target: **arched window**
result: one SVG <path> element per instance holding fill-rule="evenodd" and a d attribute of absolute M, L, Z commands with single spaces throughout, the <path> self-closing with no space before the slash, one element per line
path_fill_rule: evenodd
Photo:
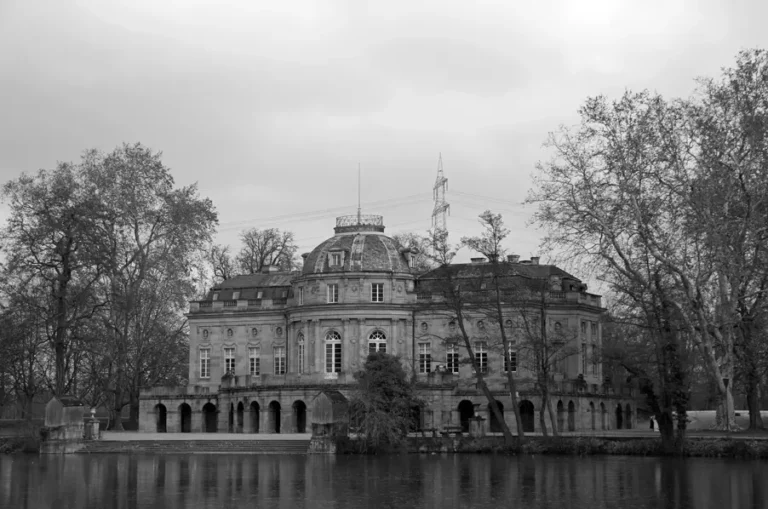
<path fill-rule="evenodd" d="M 339 333 L 335 331 L 329 331 L 326 335 L 325 339 L 326 343 L 325 347 L 326 355 L 326 366 L 325 373 L 341 373 L 341 364 L 342 352 L 341 337 Z"/>
<path fill-rule="evenodd" d="M 299 374 L 304 373 L 305 365 L 305 339 L 303 333 L 300 332 L 297 337 L 297 370 Z"/>
<path fill-rule="evenodd" d="M 386 346 L 386 336 L 382 331 L 376 330 L 370 334 L 369 339 L 369 354 L 372 353 L 379 352 L 386 353 L 387 349 Z"/>

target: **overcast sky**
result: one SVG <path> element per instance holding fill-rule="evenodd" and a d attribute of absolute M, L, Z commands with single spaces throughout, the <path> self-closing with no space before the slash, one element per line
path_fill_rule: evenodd
<path fill-rule="evenodd" d="M 586 97 L 599 94 L 617 97 L 626 89 L 654 89 L 669 97 L 691 95 L 695 76 L 717 76 L 721 67 L 732 65 L 739 48 L 768 47 L 768 1 L 595 0 L 505 1 L 420 1 L 98 0 L 0 0 L 0 181 L 76 159 L 87 147 L 109 151 L 123 142 L 138 142 L 162 152 L 179 186 L 198 182 L 201 194 L 213 200 L 220 214 L 218 242 L 236 245 L 238 232 L 245 227 L 277 227 L 294 231 L 303 253 L 333 234 L 334 217 L 357 212 L 357 163 L 362 167 L 362 213 L 383 214 L 388 233 L 429 229 L 438 156 L 442 152 L 451 210 L 448 225 L 453 239 L 478 233 L 477 215 L 487 208 L 503 214 L 512 233 L 507 248 L 527 258 L 538 253 L 539 232 L 525 225 L 531 211 L 521 206 L 536 162 L 548 157 L 541 145 L 550 130 L 577 122 L 577 110 Z"/>

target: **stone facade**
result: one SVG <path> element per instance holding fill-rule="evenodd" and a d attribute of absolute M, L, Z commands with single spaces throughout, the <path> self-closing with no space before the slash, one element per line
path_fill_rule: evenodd
<path fill-rule="evenodd" d="M 140 430 L 147 431 L 189 432 L 308 433 L 314 420 L 310 403 L 321 390 L 335 390 L 348 396 L 354 388 L 353 374 L 360 369 L 369 351 L 380 350 L 399 355 L 408 371 L 413 373 L 426 406 L 419 410 L 420 428 L 468 427 L 470 416 L 485 417 L 486 432 L 496 431 L 484 396 L 478 388 L 463 345 L 451 343 L 458 325 L 445 308 L 439 285 L 445 278 L 444 268 L 419 276 L 410 268 L 412 253 L 385 236 L 381 218 L 373 215 L 360 223 L 339 217 L 335 235 L 304 256 L 304 271 L 288 273 L 266 270 L 260 274 L 237 276 L 213 288 L 204 300 L 190 303 L 190 329 L 189 386 L 181 388 L 154 388 L 141 393 Z M 601 297 L 586 293 L 586 284 L 556 267 L 512 258 L 501 262 L 509 281 L 539 289 L 547 295 L 546 325 L 564 338 L 571 353 L 555 363 L 553 404 L 562 430 L 594 430 L 634 427 L 635 405 L 632 392 L 603 384 L 602 368 L 597 359 L 601 338 Z M 503 355 L 496 345 L 494 329 L 481 314 L 469 312 L 463 323 L 487 363 L 486 382 L 503 409 L 505 420 L 514 432 L 516 425 L 509 396 Z M 526 355 L 521 348 L 513 365 L 526 428 L 540 432 L 538 413 L 541 402 L 526 366 Z M 449 266 L 453 276 L 477 283 L 492 264 L 477 262 Z M 513 339 L 519 323 L 510 319 L 504 324 Z M 505 315 L 517 316 L 513 309 L 505 309 Z"/>

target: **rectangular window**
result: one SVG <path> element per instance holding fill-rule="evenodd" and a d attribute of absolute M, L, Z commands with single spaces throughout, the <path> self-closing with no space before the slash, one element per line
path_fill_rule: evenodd
<path fill-rule="evenodd" d="M 210 348 L 204 348 L 199 350 L 200 356 L 200 378 L 210 378 Z"/>
<path fill-rule="evenodd" d="M 448 345 L 446 348 L 446 368 L 449 373 L 458 374 L 459 372 L 459 350 L 457 345 Z"/>
<path fill-rule="evenodd" d="M 331 265 L 334 266 L 338 266 L 342 265 L 342 257 L 340 253 L 332 253 L 331 256 Z"/>
<path fill-rule="evenodd" d="M 586 336 L 587 332 L 587 323 L 584 321 L 582 321 L 581 324 L 581 336 L 583 340 Z"/>
<path fill-rule="evenodd" d="M 228 373 L 234 374 L 235 370 L 235 348 L 224 348 L 225 366 L 225 372 Z"/>
<path fill-rule="evenodd" d="M 419 351 L 419 373 L 429 373 L 431 369 L 431 360 L 430 343 L 418 343 Z"/>
<path fill-rule="evenodd" d="M 257 347 L 249 347 L 248 351 L 249 353 L 249 374 L 253 376 L 260 376 L 260 349 Z"/>
<path fill-rule="evenodd" d="M 297 368 L 299 374 L 304 373 L 304 367 L 305 345 L 303 341 L 298 342 L 297 355 Z"/>
<path fill-rule="evenodd" d="M 505 356 L 504 360 L 504 372 L 517 372 L 517 351 L 510 347 L 508 352 L 509 354 L 509 362 Z"/>
<path fill-rule="evenodd" d="M 488 373 L 488 363 L 487 342 L 476 342 L 474 346 L 476 363 L 481 373 Z"/>
<path fill-rule="evenodd" d="M 586 375 L 587 371 L 587 347 L 585 343 L 582 343 L 581 347 L 582 367 L 581 373 Z"/>
<path fill-rule="evenodd" d="M 304 303 L 304 289 L 302 286 L 299 290 L 298 300 L 299 305 L 303 305 Z"/>
<path fill-rule="evenodd" d="M 341 356 L 342 352 L 341 347 L 342 346 L 340 342 L 326 343 L 326 373 L 341 373 Z"/>
<path fill-rule="evenodd" d="M 371 286 L 371 302 L 383 302 L 383 283 L 373 283 Z"/>
<path fill-rule="evenodd" d="M 329 284 L 327 287 L 327 303 L 338 303 L 338 284 Z"/>
<path fill-rule="evenodd" d="M 598 334 L 598 324 L 594 322 L 591 325 L 591 339 L 592 343 L 597 342 Z"/>
<path fill-rule="evenodd" d="M 219 294 L 220 293 L 217 292 L 213 293 L 212 299 L 213 301 L 217 301 L 219 296 Z"/>
<path fill-rule="evenodd" d="M 233 291 L 233 295 L 232 299 L 234 300 L 238 300 L 240 295 L 240 293 L 239 291 L 235 291 L 234 293 Z"/>
<path fill-rule="evenodd" d="M 262 299 L 263 297 L 263 293 L 262 291 L 258 291 L 257 294 L 256 298 L 258 299 Z"/>
<path fill-rule="evenodd" d="M 286 351 L 284 346 L 279 347 L 274 347 L 274 375 L 284 375 L 286 372 Z"/>
<path fill-rule="evenodd" d="M 594 375 L 598 375 L 599 373 L 599 367 L 597 350 L 597 346 L 593 344 L 592 349 L 592 359 L 591 367 L 593 376 Z"/>

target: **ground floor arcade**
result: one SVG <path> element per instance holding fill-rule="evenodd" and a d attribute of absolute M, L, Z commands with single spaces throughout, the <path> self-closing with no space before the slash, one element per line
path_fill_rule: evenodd
<path fill-rule="evenodd" d="M 312 417 L 312 401 L 325 387 L 303 387 L 294 389 L 261 387 L 250 390 L 224 391 L 217 394 L 187 394 L 169 391 L 142 395 L 140 406 L 140 431 L 191 433 L 197 432 L 248 433 L 307 433 L 311 431 Z M 471 419 L 478 418 L 487 433 L 501 432 L 501 426 L 486 399 L 479 391 L 457 391 L 453 388 L 426 388 L 418 392 L 425 405 L 413 409 L 414 429 L 440 430 L 446 428 L 459 428 L 468 432 Z M 560 431 L 569 432 L 629 429 L 636 427 L 636 403 L 632 398 L 610 395 L 570 394 L 554 394 L 551 401 L 557 427 Z M 522 392 L 518 401 L 524 432 L 541 432 L 541 398 L 537 395 Z M 503 419 L 515 434 L 517 426 L 509 394 L 498 393 L 493 396 Z M 546 411 L 545 422 L 550 432 L 553 424 Z M 348 390 L 340 389 L 347 396 Z"/>

